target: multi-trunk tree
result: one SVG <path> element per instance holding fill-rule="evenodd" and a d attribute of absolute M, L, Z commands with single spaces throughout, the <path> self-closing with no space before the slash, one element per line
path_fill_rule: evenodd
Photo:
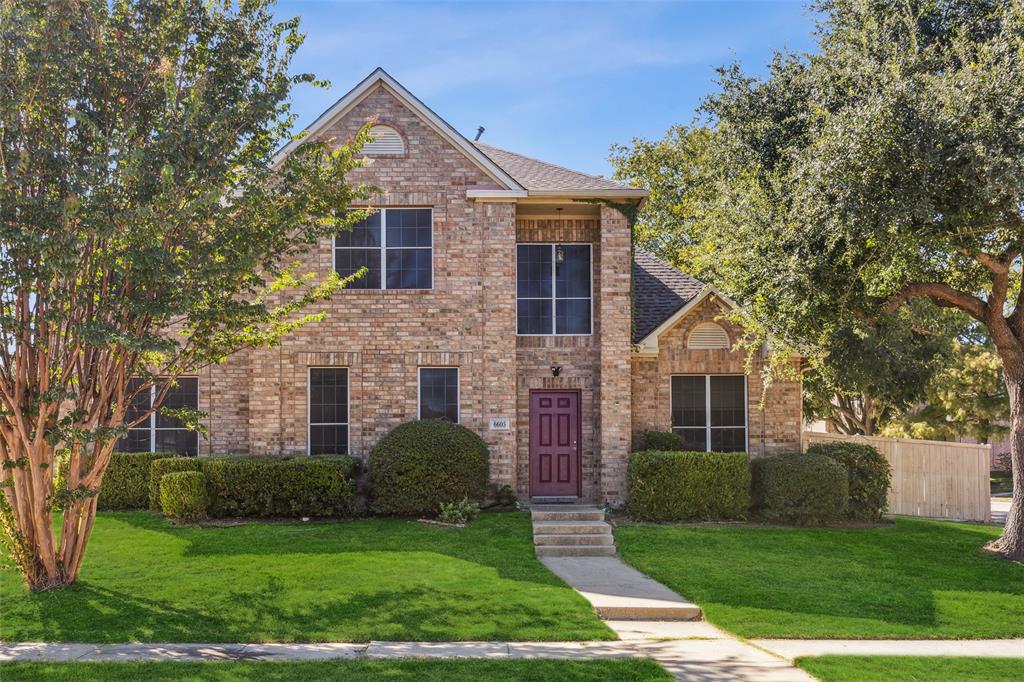
<path fill-rule="evenodd" d="M 839 330 L 880 320 L 919 299 L 964 312 L 983 326 L 998 356 L 1008 392 L 1015 501 L 1001 537 L 989 547 L 1005 557 L 1024 560 L 1024 293 L 1020 284 L 1021 252 L 1024 245 L 1024 4 L 1014 0 L 914 0 L 895 4 L 879 0 L 823 0 L 813 5 L 820 17 L 814 54 L 779 53 L 763 78 L 750 77 L 738 65 L 720 70 L 720 91 L 704 101 L 705 125 L 713 129 L 714 143 L 701 150 L 708 168 L 687 198 L 698 204 L 686 238 L 696 256 L 727 279 L 719 283 L 747 306 L 750 315 L 783 343 L 820 345 Z"/>
<path fill-rule="evenodd" d="M 71 584 L 79 573 L 96 511 L 96 495 L 118 436 L 131 424 L 125 413 L 134 395 L 157 385 L 156 408 L 175 377 L 221 361 L 238 349 L 272 344 L 297 326 L 318 318 L 305 308 L 345 284 L 336 277 L 316 281 L 290 265 L 313 244 L 356 219 L 344 211 L 352 199 L 367 192 L 345 181 L 363 136 L 344 146 L 310 141 L 277 165 L 273 156 L 293 125 L 287 97 L 295 84 L 316 82 L 311 75 L 290 73 L 291 58 L 302 41 L 296 21 L 275 22 L 266 0 L 182 0 L 176 2 L 80 1 L 0 3 L 0 485 L 0 520 L 7 550 L 34 591 Z M 68 471 L 55 489 L 58 464 Z"/>

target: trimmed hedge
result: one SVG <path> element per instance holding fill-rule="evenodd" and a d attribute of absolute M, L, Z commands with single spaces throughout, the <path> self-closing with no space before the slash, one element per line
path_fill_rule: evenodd
<path fill-rule="evenodd" d="M 753 504 L 754 511 L 766 520 L 799 525 L 821 525 L 836 522 L 845 515 L 849 497 L 848 473 L 842 464 L 826 455 L 791 453 L 751 460 Z"/>
<path fill-rule="evenodd" d="M 751 472 L 746 453 L 673 452 L 654 451 L 640 451 L 630 455 L 628 475 L 628 511 L 633 518 L 655 521 L 740 519 L 745 517 L 750 505 Z"/>
<path fill-rule="evenodd" d="M 207 512 L 207 501 L 206 478 L 200 471 L 182 471 L 163 475 L 159 481 L 161 509 L 165 515 L 182 521 L 191 522 L 206 518 Z"/>
<path fill-rule="evenodd" d="M 202 470 L 206 476 L 210 497 L 210 513 L 215 516 L 271 517 L 280 516 L 309 516 L 342 517 L 352 515 L 354 492 L 353 479 L 359 468 L 356 460 L 348 456 L 328 456 L 285 458 L 261 458 L 251 457 L 215 458 L 202 461 Z"/>
<path fill-rule="evenodd" d="M 887 508 L 887 495 L 891 481 L 891 467 L 885 457 L 875 448 L 868 444 L 848 442 L 816 443 L 807 449 L 807 453 L 827 456 L 840 463 L 847 469 L 849 488 L 849 501 L 847 513 L 850 518 L 866 521 L 879 520 Z"/>
<path fill-rule="evenodd" d="M 193 471 L 201 471 L 201 459 L 192 457 L 174 457 L 157 459 L 151 462 L 148 480 L 148 505 L 150 510 L 161 512 L 160 481 L 164 475 L 172 472 Z"/>
<path fill-rule="evenodd" d="M 489 473 L 489 451 L 482 438 L 465 427 L 442 420 L 418 420 L 399 425 L 380 440 L 369 455 L 369 477 L 372 488 L 372 508 L 376 513 L 400 515 L 435 515 L 442 504 L 464 499 L 480 501 L 486 496 Z"/>
<path fill-rule="evenodd" d="M 656 451 L 677 452 L 684 451 L 682 438 L 677 434 L 673 432 L 653 431 L 646 431 L 644 437 L 644 449 L 648 451 Z"/>
<path fill-rule="evenodd" d="M 97 505 L 98 510 L 112 510 L 145 509 L 148 503 L 150 466 L 153 461 L 166 458 L 178 458 L 174 452 L 113 452 L 107 469 L 102 480 Z"/>
<path fill-rule="evenodd" d="M 159 481 L 162 475 L 187 470 L 201 471 L 205 475 L 209 515 L 216 517 L 297 517 L 308 516 L 343 517 L 353 515 L 355 493 L 353 480 L 358 472 L 358 462 L 353 458 L 341 455 L 332 456 L 264 457 L 242 456 L 192 459 L 158 460 L 152 464 L 151 480 Z M 161 507 L 159 487 L 155 493 L 151 487 L 151 502 L 158 511 Z"/>

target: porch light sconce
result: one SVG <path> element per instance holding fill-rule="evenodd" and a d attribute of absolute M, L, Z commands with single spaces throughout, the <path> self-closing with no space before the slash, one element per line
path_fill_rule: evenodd
<path fill-rule="evenodd" d="M 556 263 L 561 264 L 565 262 L 565 249 L 561 246 L 557 246 L 555 253 L 555 259 Z"/>
<path fill-rule="evenodd" d="M 559 377 L 563 368 L 559 365 L 552 365 L 550 368 L 552 377 Z"/>

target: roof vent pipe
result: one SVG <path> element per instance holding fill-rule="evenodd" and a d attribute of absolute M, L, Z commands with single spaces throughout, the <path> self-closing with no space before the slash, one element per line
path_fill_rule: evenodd
<path fill-rule="evenodd" d="M 485 132 L 485 128 L 483 126 L 479 126 L 477 130 L 476 137 L 475 135 L 474 141 L 479 141 L 479 140 L 484 132 Z"/>

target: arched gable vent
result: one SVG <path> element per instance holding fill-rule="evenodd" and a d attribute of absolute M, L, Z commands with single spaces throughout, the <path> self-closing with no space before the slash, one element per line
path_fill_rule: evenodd
<path fill-rule="evenodd" d="M 730 349 L 730 341 L 727 333 L 721 326 L 713 322 L 704 322 L 697 325 L 690 333 L 688 339 L 688 348 L 693 349 Z"/>
<path fill-rule="evenodd" d="M 405 151 L 404 142 L 400 134 L 395 129 L 385 125 L 378 125 L 371 127 L 370 133 L 372 140 L 362 147 L 362 153 L 369 155 L 403 154 Z"/>

